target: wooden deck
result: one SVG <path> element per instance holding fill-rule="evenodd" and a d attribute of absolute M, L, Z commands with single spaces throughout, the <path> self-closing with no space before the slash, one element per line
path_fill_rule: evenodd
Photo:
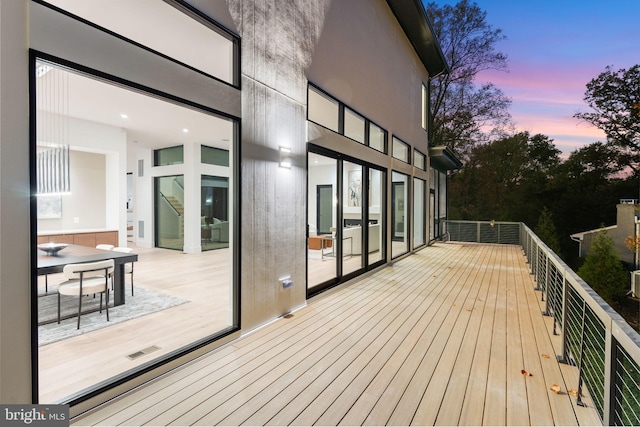
<path fill-rule="evenodd" d="M 568 391 L 577 388 L 576 368 L 557 364 L 555 357 L 559 342 L 549 332 L 551 318 L 543 318 L 534 284 L 519 246 L 438 243 L 376 273 L 317 297 L 302 309 L 238 339 L 75 420 L 72 425 L 592 425 L 602 424 L 586 395 L 587 408 L 577 406 Z M 557 383 L 563 392 L 557 394 L 549 389 Z M 522 369 L 533 375 L 523 376 Z"/>

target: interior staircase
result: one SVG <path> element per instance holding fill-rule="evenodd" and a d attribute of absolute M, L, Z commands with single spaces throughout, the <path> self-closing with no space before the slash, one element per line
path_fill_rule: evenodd
<path fill-rule="evenodd" d="M 182 203 L 179 199 L 174 196 L 170 195 L 165 195 L 165 198 L 174 209 L 179 213 L 180 217 L 180 235 L 184 237 L 184 207 Z"/>

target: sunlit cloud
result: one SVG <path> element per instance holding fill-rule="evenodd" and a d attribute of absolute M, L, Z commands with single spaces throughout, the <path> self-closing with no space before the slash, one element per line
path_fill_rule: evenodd
<path fill-rule="evenodd" d="M 610 64 L 614 69 L 627 68 L 640 62 L 640 40 L 637 36 L 637 18 L 640 14 L 640 0 L 617 0 L 614 4 L 590 0 L 579 2 L 558 2 L 554 0 L 538 0 L 534 2 L 522 2 L 498 0 L 475 0 L 479 7 L 487 12 L 487 21 L 495 28 L 501 28 L 508 38 L 497 45 L 498 50 L 507 54 L 509 72 L 495 71 L 484 71 L 477 76 L 476 82 L 491 82 L 513 101 L 510 110 L 518 131 L 547 135 L 563 153 L 563 158 L 579 148 L 598 141 L 607 141 L 604 133 L 590 124 L 572 117 L 578 112 L 591 111 L 584 99 L 587 83 L 598 76 Z M 458 0 L 435 0 L 439 3 L 455 4 Z"/>

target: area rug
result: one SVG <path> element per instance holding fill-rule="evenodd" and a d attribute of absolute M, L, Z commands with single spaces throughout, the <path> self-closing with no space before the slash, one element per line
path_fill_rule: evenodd
<path fill-rule="evenodd" d="M 107 327 L 129 320 L 137 318 L 185 303 L 190 301 L 140 287 L 136 287 L 134 296 L 126 294 L 126 304 L 115 307 L 112 306 L 112 293 L 110 296 L 109 321 L 107 322 L 103 304 L 103 313 L 97 312 L 82 314 L 81 318 L 80 329 L 77 329 L 77 315 L 57 323 L 57 294 L 43 296 L 38 298 L 39 323 L 54 320 L 53 323 L 43 324 L 38 327 L 39 334 L 38 338 L 39 346 L 45 345 Z M 78 306 L 77 297 L 62 296 L 61 303 L 61 314 L 76 314 Z M 91 296 L 83 296 L 83 311 L 99 307 L 99 294 L 95 298 Z M 48 290 L 55 292 L 55 287 Z"/>

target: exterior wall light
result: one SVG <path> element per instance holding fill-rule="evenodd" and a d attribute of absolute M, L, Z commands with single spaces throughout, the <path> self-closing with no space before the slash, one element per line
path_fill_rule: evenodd
<path fill-rule="evenodd" d="M 280 156 L 279 165 L 280 167 L 290 169 L 292 164 L 291 155 L 291 149 L 289 148 L 280 146 L 279 149 Z"/>

